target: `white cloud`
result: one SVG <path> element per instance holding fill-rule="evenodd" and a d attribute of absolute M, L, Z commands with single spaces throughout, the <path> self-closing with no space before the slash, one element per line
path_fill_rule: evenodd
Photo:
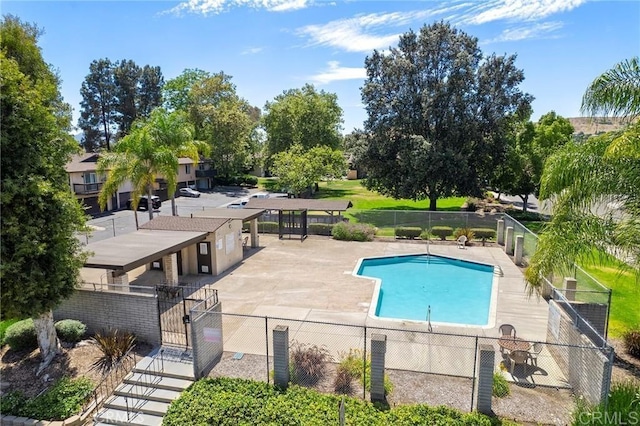
<path fill-rule="evenodd" d="M 253 48 L 248 48 L 241 52 L 242 55 L 256 54 L 264 50 L 263 49 L 262 47 L 251 47 Z"/>
<path fill-rule="evenodd" d="M 569 11 L 574 9 L 585 3 L 588 0 L 491 0 L 478 3 L 474 5 L 458 17 L 460 21 L 469 24 L 482 24 L 500 20 L 523 21 L 533 21 L 543 19 L 551 15 Z"/>
<path fill-rule="evenodd" d="M 309 38 L 309 45 L 332 46 L 351 52 L 369 52 L 375 49 L 386 48 L 398 41 L 398 36 L 402 33 L 387 31 L 383 34 L 379 34 L 380 30 L 386 27 L 405 27 L 411 23 L 420 21 L 427 17 L 441 12 L 437 11 L 418 11 L 383 13 L 363 14 L 350 18 L 341 19 L 318 25 L 307 25 L 296 30 L 297 35 Z"/>
<path fill-rule="evenodd" d="M 313 5 L 314 0 L 188 0 L 182 2 L 166 12 L 180 15 L 185 12 L 206 15 L 221 13 L 233 7 L 247 7 L 263 9 L 275 12 L 291 11 L 305 8 Z"/>
<path fill-rule="evenodd" d="M 518 41 L 528 39 L 550 38 L 555 37 L 552 33 L 560 29 L 565 25 L 561 22 L 547 22 L 515 28 L 511 28 L 504 30 L 498 37 L 483 42 L 482 44 L 486 44 L 498 42 L 507 42 Z"/>
<path fill-rule="evenodd" d="M 326 84 L 334 81 L 358 79 L 362 80 L 366 79 L 366 71 L 364 67 L 341 67 L 338 61 L 331 61 L 327 63 L 329 69 L 309 77 L 310 80 L 319 84 Z"/>

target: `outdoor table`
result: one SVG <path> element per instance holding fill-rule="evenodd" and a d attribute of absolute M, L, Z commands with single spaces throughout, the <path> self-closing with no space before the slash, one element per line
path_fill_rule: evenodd
<path fill-rule="evenodd" d="M 500 347 L 509 351 L 526 351 L 530 348 L 531 344 L 527 341 L 518 337 L 504 336 L 498 339 L 498 344 Z"/>

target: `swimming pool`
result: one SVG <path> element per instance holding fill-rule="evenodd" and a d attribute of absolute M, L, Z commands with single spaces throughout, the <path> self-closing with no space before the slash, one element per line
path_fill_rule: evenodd
<path fill-rule="evenodd" d="M 494 266 L 441 256 L 422 254 L 361 259 L 356 267 L 356 276 L 373 278 L 377 281 L 370 310 L 371 316 L 388 319 L 425 321 L 430 307 L 430 323 L 486 327 L 493 327 L 495 312 L 495 302 Z"/>

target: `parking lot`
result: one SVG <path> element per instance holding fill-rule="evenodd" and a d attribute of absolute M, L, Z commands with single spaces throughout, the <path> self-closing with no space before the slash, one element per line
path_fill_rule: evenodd
<path fill-rule="evenodd" d="M 243 198 L 250 196 L 253 192 L 258 192 L 257 188 L 223 187 L 217 187 L 209 192 L 202 192 L 199 198 L 176 197 L 177 212 L 179 216 L 190 216 L 192 212 L 213 208 L 224 207 Z M 122 210 L 105 213 L 86 222 L 92 230 L 90 233 L 79 235 L 79 239 L 85 244 L 132 232 L 136 230 L 135 218 L 133 210 Z M 171 215 L 171 200 L 167 200 L 162 203 L 161 208 L 154 211 L 154 216 L 161 215 Z M 137 211 L 139 225 L 146 223 L 149 219 L 148 211 Z"/>

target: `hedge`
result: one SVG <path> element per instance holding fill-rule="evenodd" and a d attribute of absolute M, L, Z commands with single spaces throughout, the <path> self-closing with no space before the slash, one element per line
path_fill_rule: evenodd
<path fill-rule="evenodd" d="M 496 234 L 496 230 L 491 228 L 473 228 L 472 230 L 474 234 L 476 239 L 481 239 L 483 244 L 484 244 L 486 240 L 495 238 Z"/>
<path fill-rule="evenodd" d="M 172 402 L 163 421 L 163 425 L 212 424 L 221 426 L 232 425 L 334 425 L 339 424 L 338 406 L 343 396 L 322 394 L 314 390 L 294 385 L 285 390 L 281 390 L 270 384 L 243 379 L 219 378 L 206 378 L 197 381 Z M 476 426 L 500 424 L 499 420 L 475 413 L 464 413 L 444 406 L 432 407 L 423 404 L 394 407 L 386 411 L 379 409 L 372 403 L 351 397 L 344 397 L 346 424 L 369 425 L 392 425 L 396 426 L 448 424 Z"/>
<path fill-rule="evenodd" d="M 395 236 L 397 237 L 401 237 L 405 238 L 414 239 L 420 236 L 423 230 L 419 227 L 396 227 L 395 230 Z"/>
<path fill-rule="evenodd" d="M 452 227 L 444 226 L 435 226 L 431 228 L 430 233 L 435 236 L 439 237 L 440 239 L 444 241 L 449 236 L 453 235 L 453 229 Z"/>
<path fill-rule="evenodd" d="M 14 350 L 35 349 L 38 345 L 34 323 L 32 319 L 28 318 L 17 322 L 13 324 L 6 329 L 4 341 L 6 343 Z"/>
<path fill-rule="evenodd" d="M 309 223 L 308 226 L 308 230 L 309 234 L 316 235 L 320 235 L 331 236 L 332 234 L 333 224 L 317 223 Z"/>
<path fill-rule="evenodd" d="M 77 320 L 69 319 L 65 319 L 55 323 L 55 328 L 58 336 L 61 341 L 72 343 L 79 342 L 85 334 L 87 330 L 86 325 L 81 322 Z"/>
<path fill-rule="evenodd" d="M 372 241 L 375 235 L 376 229 L 372 226 L 367 224 L 351 223 L 341 222 L 333 225 L 332 234 L 333 238 L 337 240 L 352 241 Z"/>

